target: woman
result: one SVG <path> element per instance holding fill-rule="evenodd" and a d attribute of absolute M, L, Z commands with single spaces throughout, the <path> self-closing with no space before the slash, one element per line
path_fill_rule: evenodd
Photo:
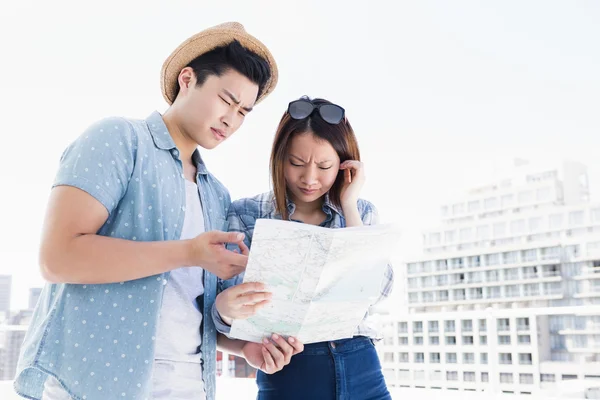
<path fill-rule="evenodd" d="M 303 98 L 290 103 L 278 127 L 271 154 L 271 168 L 273 191 L 251 198 L 238 200 L 231 205 L 228 217 L 230 230 L 244 233 L 249 248 L 256 220 L 260 218 L 282 219 L 332 228 L 352 227 L 376 223 L 377 213 L 372 204 L 358 197 L 365 180 L 364 166 L 360 161 L 359 149 L 354 133 L 343 108 L 326 100 Z M 357 328 L 353 338 L 305 345 L 302 353 L 295 355 L 284 369 L 271 375 L 259 371 L 257 376 L 258 400 L 283 399 L 390 399 L 373 342 L 379 335 L 369 322 L 369 312 Z M 249 301 L 241 301 L 230 288 L 220 293 L 217 297 L 213 314 L 219 330 L 226 334 L 232 319 L 249 317 L 255 310 Z M 393 280 L 393 271 L 389 265 L 382 279 L 380 300 L 390 294 Z M 234 284 L 242 281 L 240 276 Z"/>

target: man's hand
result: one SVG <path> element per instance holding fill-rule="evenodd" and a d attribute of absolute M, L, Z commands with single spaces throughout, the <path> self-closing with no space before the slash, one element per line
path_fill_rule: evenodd
<path fill-rule="evenodd" d="M 277 334 L 273 334 L 271 340 L 265 338 L 262 344 L 251 342 L 246 343 L 242 349 L 242 353 L 247 362 L 252 366 L 268 374 L 272 374 L 281 370 L 284 366 L 288 365 L 293 355 L 300 353 L 304 350 L 304 346 L 300 341 L 290 336 L 287 341 Z"/>
<path fill-rule="evenodd" d="M 222 279 L 226 280 L 238 275 L 245 270 L 247 264 L 249 251 L 243 240 L 245 234 L 230 232 L 212 231 L 201 234 L 193 239 L 189 240 L 189 266 L 199 266 L 212 273 Z M 225 243 L 230 243 L 237 244 L 241 250 L 241 254 L 225 249 Z"/>

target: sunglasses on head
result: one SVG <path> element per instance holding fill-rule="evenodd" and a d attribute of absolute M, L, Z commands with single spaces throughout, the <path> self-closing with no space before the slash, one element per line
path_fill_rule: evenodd
<path fill-rule="evenodd" d="M 315 105 L 308 99 L 300 99 L 290 102 L 288 108 L 288 113 L 292 119 L 300 120 L 309 117 L 314 111 L 318 111 L 321 118 L 328 123 L 335 125 L 340 123 L 346 114 L 344 108 L 335 104 L 329 104 L 331 103 Z"/>

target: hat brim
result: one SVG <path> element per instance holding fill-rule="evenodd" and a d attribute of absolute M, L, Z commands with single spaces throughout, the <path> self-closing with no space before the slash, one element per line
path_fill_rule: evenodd
<path fill-rule="evenodd" d="M 236 40 L 244 47 L 264 58 L 270 66 L 271 72 L 271 76 L 265 85 L 263 91 L 257 99 L 255 105 L 261 101 L 273 91 L 277 83 L 278 77 L 278 71 L 276 63 L 273 56 L 265 45 L 257 39 L 243 31 L 225 28 L 213 28 L 201 32 L 189 38 L 173 51 L 163 64 L 161 75 L 161 88 L 163 96 L 169 105 L 173 103 L 177 93 L 178 77 L 181 70 L 197 57 L 218 47 L 226 45 Z"/>

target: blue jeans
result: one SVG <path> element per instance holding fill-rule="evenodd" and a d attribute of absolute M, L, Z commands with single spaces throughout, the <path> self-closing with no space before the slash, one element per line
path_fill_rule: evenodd
<path fill-rule="evenodd" d="M 390 400 L 391 396 L 386 386 L 378 356 L 372 341 L 366 337 L 361 336 L 348 339 L 305 345 L 304 352 L 292 357 L 290 364 L 277 373 L 269 375 L 259 371 L 257 375 L 258 395 L 257 400 L 304 400 L 308 399 L 329 400 Z"/>

